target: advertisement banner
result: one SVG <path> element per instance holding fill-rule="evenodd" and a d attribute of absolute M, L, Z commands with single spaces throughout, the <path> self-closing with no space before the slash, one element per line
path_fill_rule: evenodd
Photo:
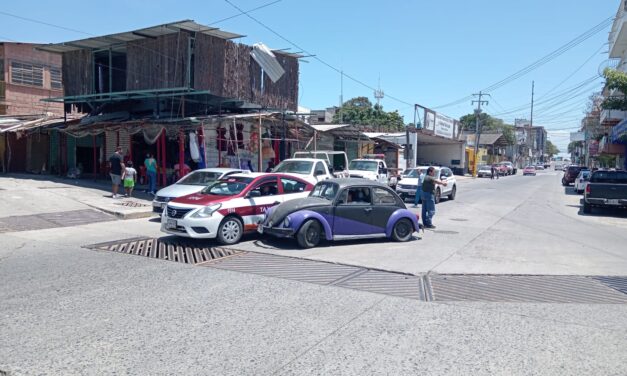
<path fill-rule="evenodd" d="M 435 134 L 439 136 L 451 139 L 453 138 L 454 130 L 454 126 L 455 120 L 441 114 L 436 114 L 435 119 Z"/>
<path fill-rule="evenodd" d="M 595 140 L 591 140 L 589 144 L 589 154 L 592 156 L 598 156 L 599 154 L 599 142 Z"/>
<path fill-rule="evenodd" d="M 433 112 L 425 109 L 424 124 L 424 129 L 430 131 L 434 131 L 435 127 L 435 118 L 436 114 Z"/>
<path fill-rule="evenodd" d="M 571 142 L 578 141 L 585 141 L 585 133 L 583 132 L 571 132 L 570 135 L 570 140 Z"/>

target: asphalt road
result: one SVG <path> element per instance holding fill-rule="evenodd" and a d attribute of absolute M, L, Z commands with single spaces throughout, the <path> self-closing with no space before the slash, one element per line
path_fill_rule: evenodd
<path fill-rule="evenodd" d="M 459 182 L 457 198 L 453 201 L 444 200 L 437 205 L 434 223 L 438 228 L 434 231 L 427 231 L 408 243 L 396 243 L 388 241 L 358 241 L 329 243 L 325 246 L 302 251 L 291 241 L 256 238 L 238 245 L 238 249 L 248 250 L 377 268 L 414 274 L 433 272 L 438 273 L 598 275 L 627 275 L 627 212 L 595 212 L 591 215 L 583 215 L 579 206 L 580 195 L 576 195 L 572 187 L 566 188 L 560 185 L 561 172 L 547 170 L 539 172 L 537 176 L 510 176 L 496 180 L 484 179 L 464 180 Z"/>
<path fill-rule="evenodd" d="M 180 375 L 304 375 L 412 375 L 417 374 L 530 375 L 627 374 L 627 304 L 564 304 L 424 302 L 328 286 L 323 286 L 81 248 L 87 244 L 132 237 L 158 235 L 158 224 L 141 219 L 121 221 L 117 220 L 57 228 L 0 233 L 0 374 L 23 375 Z M 422 239 L 407 243 L 344 243 L 304 252 L 284 243 L 278 251 L 256 238 L 240 245 L 270 252 L 417 272 L 501 273 L 627 275 L 625 238 L 627 219 L 619 214 L 583 216 L 578 213 L 578 197 L 564 192 L 557 174 L 551 171 L 532 177 L 512 176 L 498 181 L 473 180 L 460 183 L 458 200 L 439 204 L 435 222 L 439 230 L 457 233 L 426 233 Z M 88 209 L 59 196 L 45 203 L 45 210 L 31 203 L 45 193 L 27 184 L 7 186 L 0 177 L 2 216 Z"/>

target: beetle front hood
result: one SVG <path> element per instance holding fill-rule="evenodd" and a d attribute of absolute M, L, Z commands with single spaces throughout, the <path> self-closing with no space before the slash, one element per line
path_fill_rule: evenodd
<path fill-rule="evenodd" d="M 274 224 L 278 223 L 284 219 L 288 215 L 292 213 L 300 210 L 314 208 L 312 207 L 328 206 L 332 204 L 332 202 L 326 199 L 315 197 L 305 197 L 307 198 L 296 199 L 287 201 L 273 208 L 270 214 L 266 220 L 269 224 L 270 220 Z"/>

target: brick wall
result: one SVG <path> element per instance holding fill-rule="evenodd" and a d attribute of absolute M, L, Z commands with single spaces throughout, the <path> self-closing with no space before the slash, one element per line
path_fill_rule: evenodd
<path fill-rule="evenodd" d="M 3 43 L 4 73 L 6 87 L 5 94 L 5 99 L 2 103 L 6 105 L 6 115 L 21 115 L 40 114 L 48 112 L 61 116 L 63 115 L 63 104 L 40 102 L 43 98 L 63 96 L 63 90 L 53 90 L 50 86 L 50 68 L 61 68 L 61 56 L 56 54 L 35 50 L 35 44 L 21 43 Z M 44 66 L 43 78 L 43 87 L 38 87 L 16 84 L 11 83 L 11 61 L 38 64 Z"/>

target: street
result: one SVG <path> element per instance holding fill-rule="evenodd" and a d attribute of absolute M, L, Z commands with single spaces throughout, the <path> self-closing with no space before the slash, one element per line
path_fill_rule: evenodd
<path fill-rule="evenodd" d="M 92 245 L 133 238 L 159 238 L 171 243 L 181 241 L 161 233 L 155 218 L 119 219 L 90 205 L 107 192 L 21 177 L 0 178 L 0 303 L 0 374 L 205 374 L 209 375 L 332 374 L 502 374 L 619 375 L 627 373 L 627 292 L 623 289 L 627 268 L 627 215 L 623 212 L 599 212 L 584 216 L 579 207 L 580 196 L 560 185 L 561 173 L 550 169 L 530 177 L 519 175 L 498 179 L 459 179 L 457 199 L 437 204 L 436 230 L 418 234 L 411 242 L 369 241 L 338 242 L 300 251 L 295 242 L 270 240 L 254 234 L 232 248 L 233 255 L 195 265 L 107 251 Z M 502 287 L 489 289 L 513 278 L 521 283 L 518 295 Z M 195 241 L 191 247 L 219 248 L 215 242 Z M 467 286 L 450 287 L 457 277 Z M 373 275 L 366 283 L 358 278 Z"/>

